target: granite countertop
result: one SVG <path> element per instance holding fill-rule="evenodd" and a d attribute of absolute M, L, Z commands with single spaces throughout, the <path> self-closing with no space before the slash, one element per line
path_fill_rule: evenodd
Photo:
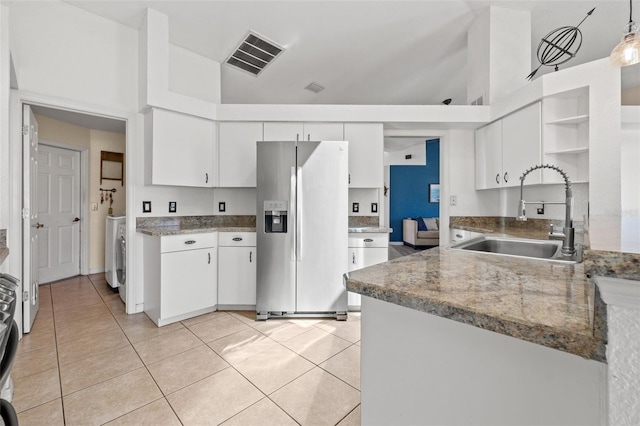
<path fill-rule="evenodd" d="M 136 231 L 146 235 L 155 236 L 162 236 L 199 233 L 216 232 L 255 232 L 257 228 L 253 227 L 227 226 L 217 226 L 189 225 L 182 224 L 182 225 L 159 226 L 151 227 L 138 227 Z"/>
<path fill-rule="evenodd" d="M 563 264 L 544 261 L 491 255 L 448 248 L 436 248 L 351 272 L 347 280 L 347 289 L 360 294 L 478 327 L 598 361 L 605 361 L 606 326 L 606 309 L 593 282 L 586 278 L 582 264 Z"/>
<path fill-rule="evenodd" d="M 9 254 L 9 249 L 7 248 L 0 248 L 0 264 L 2 264 Z"/>
<path fill-rule="evenodd" d="M 373 226 L 364 226 L 362 227 L 349 227 L 348 230 L 349 233 L 389 233 L 393 232 L 392 228 L 381 227 Z"/>

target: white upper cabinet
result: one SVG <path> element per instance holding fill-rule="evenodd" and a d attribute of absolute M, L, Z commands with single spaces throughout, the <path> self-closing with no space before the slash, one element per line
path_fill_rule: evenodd
<path fill-rule="evenodd" d="M 379 188 L 383 186 L 383 175 L 384 171 L 383 162 L 384 140 L 382 123 L 344 123 L 344 140 L 348 141 L 349 145 L 349 188 Z"/>
<path fill-rule="evenodd" d="M 527 168 L 539 164 L 541 160 L 541 104 L 537 102 L 477 130 L 475 134 L 476 182 L 476 189 L 488 189 L 505 187 L 520 186 L 519 178 Z M 527 176 L 525 185 L 541 184 L 541 175 L 538 170 Z"/>
<path fill-rule="evenodd" d="M 220 160 L 219 169 L 219 187 L 256 187 L 256 142 L 263 140 L 263 122 L 219 122 L 219 156 Z"/>
<path fill-rule="evenodd" d="M 146 184 L 200 187 L 214 187 L 217 174 L 215 166 L 217 162 L 215 156 L 216 127 L 213 121 L 185 114 L 154 108 L 145 113 L 145 145 L 146 151 L 145 178 Z"/>
<path fill-rule="evenodd" d="M 502 175 L 503 187 L 520 186 L 519 178 L 528 168 L 540 164 L 541 158 L 541 103 L 537 102 L 503 118 L 502 131 Z M 541 184 L 541 173 L 539 169 L 526 176 L 525 185 Z"/>
<path fill-rule="evenodd" d="M 291 122 L 264 122 L 264 141 L 271 141 L 308 140 L 318 141 L 327 140 L 332 140 L 336 141 L 344 140 L 344 123 L 307 122 L 309 123 Z"/>
<path fill-rule="evenodd" d="M 476 182 L 476 189 L 489 189 L 502 187 L 502 119 L 478 129 L 475 133 Z"/>

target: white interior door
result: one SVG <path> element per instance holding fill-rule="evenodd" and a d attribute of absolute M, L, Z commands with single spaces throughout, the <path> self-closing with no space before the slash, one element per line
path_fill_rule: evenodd
<path fill-rule="evenodd" d="M 80 152 L 72 150 L 40 144 L 38 150 L 38 212 L 39 222 L 44 225 L 38 232 L 39 283 L 46 283 L 78 275 L 80 270 Z"/>
<path fill-rule="evenodd" d="M 38 270 L 38 231 L 43 227 L 39 222 L 37 203 L 38 187 L 37 171 L 38 157 L 38 125 L 29 105 L 24 105 L 23 110 L 23 175 L 28 178 L 23 187 L 23 257 L 24 261 L 23 270 L 23 333 L 29 333 L 39 307 L 38 285 L 39 281 Z"/>

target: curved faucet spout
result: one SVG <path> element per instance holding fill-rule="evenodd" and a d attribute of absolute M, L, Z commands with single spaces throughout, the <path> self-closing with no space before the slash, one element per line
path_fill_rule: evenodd
<path fill-rule="evenodd" d="M 518 205 L 518 214 L 516 220 L 523 221 L 527 220 L 525 204 L 531 204 L 534 202 L 525 202 L 523 195 L 523 187 L 524 181 L 527 175 L 532 172 L 539 169 L 549 169 L 557 171 L 563 177 L 565 184 L 565 224 L 563 231 L 565 236 L 562 249 L 563 254 L 572 256 L 575 252 L 574 235 L 574 230 L 572 221 L 573 203 L 572 191 L 570 179 L 565 171 L 554 165 L 545 164 L 543 165 L 536 165 L 526 170 L 520 177 L 520 199 Z M 540 204 L 543 202 L 536 202 Z"/>

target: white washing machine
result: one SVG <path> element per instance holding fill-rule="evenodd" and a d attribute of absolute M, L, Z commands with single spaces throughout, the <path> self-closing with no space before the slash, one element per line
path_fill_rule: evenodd
<path fill-rule="evenodd" d="M 109 215 L 106 219 L 105 246 L 105 278 L 109 285 L 114 289 L 118 288 L 118 283 L 116 271 L 116 244 L 118 225 L 126 223 L 126 216 L 121 216 Z"/>
<path fill-rule="evenodd" d="M 118 290 L 122 300 L 126 305 L 126 224 L 122 223 L 117 226 L 117 233 L 115 253 L 116 261 L 116 276 L 119 287 Z"/>

